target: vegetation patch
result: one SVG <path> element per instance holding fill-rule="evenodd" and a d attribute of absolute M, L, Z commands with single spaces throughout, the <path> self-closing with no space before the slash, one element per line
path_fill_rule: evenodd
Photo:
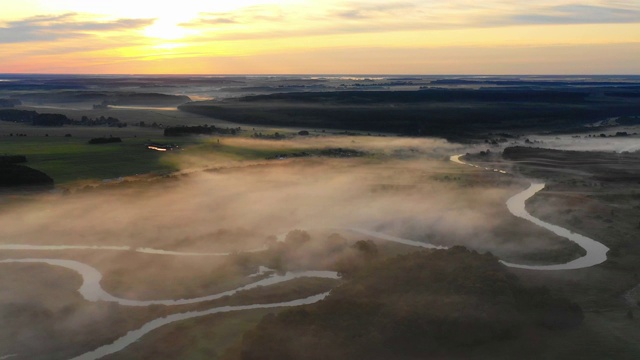
<path fill-rule="evenodd" d="M 154 138 L 147 139 L 139 138 L 128 138 L 123 142 L 100 145 L 88 144 L 88 138 L 72 137 L 4 137 L 0 143 L 0 153 L 18 153 L 26 155 L 29 161 L 29 167 L 42 171 L 52 177 L 58 185 L 78 180 L 97 179 L 101 180 L 141 174 L 173 171 L 177 169 L 176 164 L 163 160 L 166 153 L 149 150 L 146 145 L 149 141 L 153 142 Z M 175 142 L 183 146 L 185 142 Z"/>
<path fill-rule="evenodd" d="M 375 263 L 360 270 L 348 282 L 332 291 L 328 298 L 316 304 L 284 311 L 277 315 L 265 317 L 256 329 L 246 334 L 242 346 L 241 359 L 357 359 L 422 358 L 438 354 L 444 357 L 485 344 L 518 338 L 529 329 L 566 329 L 580 325 L 583 318 L 582 310 L 578 305 L 563 298 L 554 297 L 545 288 L 527 288 L 490 254 L 481 255 L 461 247 L 455 247 L 449 250 L 411 253 Z"/>
<path fill-rule="evenodd" d="M 205 125 L 201 126 L 185 126 L 169 127 L 164 129 L 164 136 L 175 136 L 198 135 L 211 135 L 215 134 L 230 135 L 236 135 L 240 130 L 240 128 L 227 128 L 217 127 L 213 125 Z"/>
<path fill-rule="evenodd" d="M 53 179 L 44 173 L 26 166 L 13 164 L 4 164 L 0 163 L 0 188 L 13 188 L 36 189 L 48 189 L 53 188 L 54 183 Z"/>

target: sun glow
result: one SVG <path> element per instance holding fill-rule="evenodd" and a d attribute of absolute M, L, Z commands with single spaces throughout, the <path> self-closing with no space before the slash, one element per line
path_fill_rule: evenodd
<path fill-rule="evenodd" d="M 164 42 L 153 46 L 154 49 L 167 50 L 174 50 L 182 48 L 188 45 L 185 45 L 187 44 L 172 42 Z"/>
<path fill-rule="evenodd" d="M 196 32 L 194 30 L 186 29 L 180 26 L 181 21 L 172 20 L 166 19 L 157 19 L 153 24 L 149 26 L 144 29 L 144 35 L 151 38 L 155 38 L 165 40 L 176 40 L 181 39 L 189 35 L 191 35 Z"/>
<path fill-rule="evenodd" d="M 26 0 L 16 1 L 0 0 L 7 3 L 0 15 L 0 72 L 89 72 L 120 73 L 160 71 L 165 72 L 197 72 L 225 71 L 231 73 L 354 72 L 408 73 L 412 72 L 553 73 L 558 72 L 639 73 L 637 54 L 640 47 L 640 8 L 631 1 L 583 0 L 590 5 L 578 6 L 575 0 L 547 0 L 533 4 L 510 4 L 503 0 L 488 0 L 482 7 L 468 6 L 469 1 L 372 0 L 368 1 L 322 0 L 235 0 L 231 2 L 192 0 L 182 0 L 178 3 L 146 0 Z"/>

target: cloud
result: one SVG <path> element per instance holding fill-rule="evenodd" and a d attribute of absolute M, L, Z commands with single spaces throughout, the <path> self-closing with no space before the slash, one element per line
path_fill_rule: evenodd
<path fill-rule="evenodd" d="M 564 1 L 541 1 L 530 4 L 513 4 L 509 1 L 495 0 L 479 3 L 466 0 L 453 0 L 445 2 L 429 2 L 413 0 L 389 1 L 336 1 L 328 0 L 323 2 L 313 1 L 288 5 L 268 4 L 245 6 L 233 11 L 219 12 L 203 12 L 194 20 L 179 25 L 183 27 L 196 28 L 207 38 L 213 36 L 219 40 L 257 39 L 380 32 L 463 29 L 525 25 L 590 24 L 607 24 L 640 23 L 640 6 L 629 1 L 579 3 Z M 152 24 L 155 19 L 122 19 L 103 21 L 90 18 L 86 15 L 71 12 L 60 15 L 37 16 L 5 23 L 4 27 L 0 26 L 0 43 L 13 43 L 43 41 L 52 41 L 60 39 L 86 37 L 88 33 L 99 31 L 114 31 L 141 28 Z M 223 27 L 225 32 L 218 32 Z"/>
<path fill-rule="evenodd" d="M 598 6 L 574 4 L 570 5 L 555 6 L 544 8 L 540 11 L 535 13 L 514 15 L 510 19 L 512 23 L 521 24 L 600 24 L 623 23 L 640 23 L 640 9 L 636 8 L 622 8 L 606 6 Z"/>
<path fill-rule="evenodd" d="M 180 24 L 180 26 L 187 27 L 199 27 L 213 25 L 213 26 L 234 24 L 241 25 L 254 25 L 257 23 L 276 23 L 284 21 L 290 21 L 294 19 L 286 16 L 285 15 L 286 11 L 279 6 L 271 5 L 257 5 L 246 7 L 234 12 L 210 12 L 200 13 L 199 17 L 189 22 Z"/>
<path fill-rule="evenodd" d="M 373 0 L 369 2 L 355 1 L 350 2 L 336 1 L 328 1 L 311 6 L 290 6 L 286 8 L 274 5 L 265 5 L 245 7 L 232 12 L 203 13 L 191 22 L 180 25 L 187 27 L 198 27 L 203 39 L 230 40 L 244 40 L 273 39 L 350 34 L 379 33 L 389 33 L 403 31 L 456 30 L 520 26 L 537 26 L 567 24 L 603 24 L 640 23 L 640 7 L 626 2 L 583 4 L 558 1 L 541 1 L 534 4 L 520 4 L 516 6 L 507 1 L 496 0 L 480 3 L 463 0 L 455 0 L 437 3 L 408 0 L 393 2 Z"/>
<path fill-rule="evenodd" d="M 346 6 L 336 10 L 335 12 L 329 13 L 330 17 L 335 17 L 343 19 L 352 20 L 356 19 L 359 20 L 386 17 L 393 14 L 402 13 L 416 9 L 418 7 L 417 3 L 411 2 L 381 3 L 369 3 L 359 2 L 357 3 L 351 3 Z"/>
<path fill-rule="evenodd" d="M 156 20 L 152 19 L 118 19 L 109 21 L 81 20 L 79 14 L 73 13 L 67 13 L 65 14 L 50 16 L 37 16 L 20 20 L 7 22 L 4 27 L 0 27 L 0 43 L 18 43 L 27 42 L 50 41 L 72 38 L 80 38 L 88 36 L 90 32 L 103 31 L 113 31 L 135 29 L 141 28 L 152 24 Z"/>
<path fill-rule="evenodd" d="M 184 23 L 179 25 L 187 27 L 189 26 L 210 25 L 218 25 L 231 24 L 235 24 L 239 23 L 237 20 L 230 16 L 226 17 L 220 16 L 211 16 L 213 17 L 201 18 L 197 22 L 193 23 Z"/>

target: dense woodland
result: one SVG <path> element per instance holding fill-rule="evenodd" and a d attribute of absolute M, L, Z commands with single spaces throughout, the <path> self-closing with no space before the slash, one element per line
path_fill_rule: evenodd
<path fill-rule="evenodd" d="M 578 305 L 562 298 L 554 297 L 545 288 L 526 288 L 491 254 L 482 255 L 461 247 L 455 247 L 449 250 L 423 251 L 369 263 L 350 275 L 346 283 L 333 290 L 329 297 L 317 304 L 286 310 L 278 314 L 265 317 L 256 329 L 246 334 L 242 343 L 241 358 L 245 360 L 262 359 L 412 359 L 435 355 L 447 357 L 473 352 L 474 347 L 518 338 L 528 330 L 545 331 L 566 329 L 581 325 L 583 317 L 582 311 Z M 374 255 L 368 242 L 363 242 L 361 252 Z"/>
<path fill-rule="evenodd" d="M 19 100 L 40 103 L 71 103 L 90 102 L 110 105 L 131 106 L 139 105 L 166 106 L 175 106 L 190 101 L 190 98 L 186 96 L 155 93 L 129 92 L 121 91 L 94 91 L 84 90 L 80 91 L 74 90 L 65 90 L 63 91 L 37 92 L 22 94 L 19 96 Z"/>
<path fill-rule="evenodd" d="M 532 130 L 543 127 L 548 130 L 579 128 L 587 123 L 617 116 L 634 116 L 640 113 L 640 103 L 629 97 L 601 97 L 603 89 L 586 87 L 579 90 L 568 90 L 528 89 L 524 88 L 464 90 L 430 89 L 415 91 L 345 91 L 286 93 L 252 96 L 220 101 L 193 102 L 179 106 L 180 110 L 241 123 L 284 126 L 327 128 L 368 131 L 380 131 L 412 135 L 442 136 L 449 138 L 473 136 L 485 131 L 517 131 Z"/>

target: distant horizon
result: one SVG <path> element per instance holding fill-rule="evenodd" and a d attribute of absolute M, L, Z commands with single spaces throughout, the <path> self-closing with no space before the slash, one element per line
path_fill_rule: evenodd
<path fill-rule="evenodd" d="M 394 76 L 447 77 L 640 77 L 640 73 L 624 73 L 566 74 L 553 73 L 543 74 L 479 74 L 454 74 L 456 73 L 446 74 L 412 73 L 288 73 L 232 73 L 227 74 L 225 73 L 128 73 L 0 73 L 0 76 L 36 76 L 40 75 L 45 76 L 102 76 L 106 77 L 111 76 L 155 76 L 164 77 L 179 76 L 228 77 L 239 76 L 250 77 L 263 77 L 290 76 L 294 77 L 301 76 L 343 77 L 385 77 Z"/>

